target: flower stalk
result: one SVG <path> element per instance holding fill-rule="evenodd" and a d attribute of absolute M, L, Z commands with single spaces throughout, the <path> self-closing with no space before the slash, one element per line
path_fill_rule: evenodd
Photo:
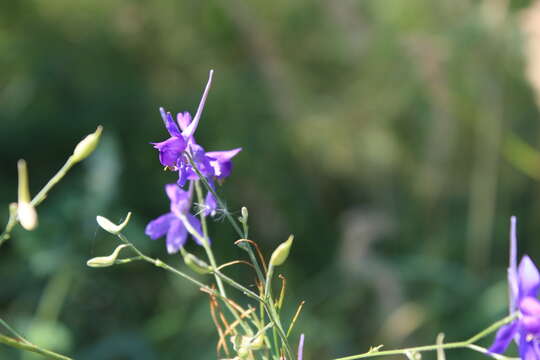
<path fill-rule="evenodd" d="M 431 345 L 412 347 L 408 348 L 382 351 L 379 350 L 379 347 L 372 349 L 366 353 L 343 357 L 333 359 L 336 360 L 352 360 L 375 357 L 395 355 L 404 355 L 408 353 L 418 353 L 432 351 L 462 348 L 470 348 L 477 351 L 478 347 L 474 345 L 475 342 L 493 333 L 503 326 L 512 322 L 519 316 L 516 312 L 498 321 L 466 340 L 458 342 L 453 342 L 442 344 Z M 508 359 L 510 358 L 495 354 L 494 354 L 497 359 Z M 485 349 L 485 354 L 491 355 Z"/>

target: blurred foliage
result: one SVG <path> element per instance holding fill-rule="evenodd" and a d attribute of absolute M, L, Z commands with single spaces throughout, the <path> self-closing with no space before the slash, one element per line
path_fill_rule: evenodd
<path fill-rule="evenodd" d="M 7 219 L 7 203 L 16 200 L 16 159 L 25 158 L 29 165 L 31 190 L 35 193 L 58 169 L 80 139 L 101 123 L 105 129 L 102 143 L 94 156 L 75 168 L 38 209 L 41 226 L 31 233 L 18 230 L 0 252 L 0 315 L 37 343 L 67 352 L 80 359 L 213 359 L 217 336 L 211 324 L 207 299 L 189 284 L 141 263 L 96 270 L 85 267 L 87 258 L 110 253 L 116 243 L 94 223 L 97 213 L 119 221 L 130 209 L 135 215 L 126 233 L 141 249 L 181 267 L 179 256 L 167 257 L 163 241 L 152 242 L 142 233 L 147 222 L 168 209 L 162 185 L 175 180 L 175 175 L 163 172 L 149 143 L 167 138 L 157 108 L 161 105 L 172 111 L 195 110 L 210 67 L 217 72 L 197 136 L 208 151 L 243 146 L 229 181 L 219 189 L 232 209 L 250 208 L 252 238 L 268 253 L 292 232 L 297 239 L 284 271 L 288 279 L 288 313 L 292 315 L 301 299 L 307 302 L 296 329 L 306 332 L 306 359 L 321 359 L 366 351 L 369 346 L 384 343 L 386 348 L 434 342 L 437 332 L 445 332 L 447 341 L 463 339 L 506 312 L 505 274 L 509 215 L 519 216 L 520 249 L 539 260 L 540 244 L 533 241 L 540 230 L 539 152 L 540 132 L 534 89 L 526 77 L 526 64 L 536 60 L 524 52 L 523 15 L 531 0 L 397 0 L 243 1 L 239 0 L 175 1 L 18 0 L 0 2 L 0 177 L 1 219 Z M 223 262 L 245 256 L 233 243 L 236 238 L 225 222 L 211 225 L 216 253 Z M 228 272 L 251 283 L 254 276 L 241 266 Z M 0 346 L 0 358 L 18 358 L 19 353 Z M 479 354 L 459 353 L 461 359 L 479 358 Z"/>

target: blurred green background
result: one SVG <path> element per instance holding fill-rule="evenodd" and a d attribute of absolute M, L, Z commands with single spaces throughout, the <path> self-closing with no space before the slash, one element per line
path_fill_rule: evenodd
<path fill-rule="evenodd" d="M 105 130 L 100 147 L 89 160 L 75 167 L 39 208 L 40 226 L 34 233 L 17 230 L 0 251 L 0 316 L 39 344 L 84 359 L 215 359 L 216 332 L 210 319 L 208 299 L 192 286 L 142 262 L 98 270 L 85 267 L 87 258 L 111 253 L 117 242 L 94 223 L 97 213 L 119 221 L 129 210 L 135 213 L 126 235 L 144 251 L 182 268 L 179 256 L 167 256 L 163 239 L 153 242 L 142 233 L 147 222 L 168 210 L 163 184 L 175 181 L 176 175 L 161 170 L 156 151 L 147 143 L 167 138 L 158 110 L 161 105 L 172 111 L 195 111 L 210 68 L 216 69 L 213 84 L 196 138 L 209 151 L 241 146 L 244 150 L 235 160 L 233 174 L 219 190 L 232 210 L 249 207 L 252 239 L 268 254 L 292 232 L 296 235 L 295 247 L 282 271 L 288 278 L 287 314 L 292 315 L 301 299 L 307 301 L 292 339 L 306 333 L 305 359 L 325 359 L 367 351 L 370 345 L 385 344 L 386 348 L 433 343 L 438 332 L 444 332 L 448 341 L 466 338 L 506 313 L 506 276 L 509 216 L 518 215 L 520 250 L 539 260 L 540 204 L 540 131 L 537 102 L 540 95 L 540 6 L 529 0 L 378 0 L 262 1 L 220 0 L 194 1 L 0 0 L 0 177 L 1 225 L 7 218 L 7 204 L 16 200 L 16 159 L 25 158 L 29 165 L 31 189 L 34 195 L 60 167 L 80 139 L 102 123 Z M 232 243 L 237 239 L 225 221 L 210 225 L 216 253 L 222 262 L 245 257 Z M 227 273 L 252 285 L 254 276 L 240 265 Z M 1 346 L 0 359 L 38 359 Z M 478 359 L 480 354 L 454 351 L 449 358 Z M 189 251 L 201 251 L 191 243 Z"/>

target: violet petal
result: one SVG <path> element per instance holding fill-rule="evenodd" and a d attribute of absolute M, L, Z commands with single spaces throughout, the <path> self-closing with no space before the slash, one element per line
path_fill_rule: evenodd
<path fill-rule="evenodd" d="M 153 220 L 146 226 L 145 230 L 145 234 L 153 240 L 155 240 L 165 235 L 169 229 L 171 222 L 175 217 L 172 213 L 167 213 Z"/>

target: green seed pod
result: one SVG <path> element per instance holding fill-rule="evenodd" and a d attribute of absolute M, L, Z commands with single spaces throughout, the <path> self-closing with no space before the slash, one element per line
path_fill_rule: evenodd
<path fill-rule="evenodd" d="M 92 267 L 108 267 L 114 265 L 115 262 L 120 252 L 123 248 L 128 247 L 128 245 L 126 244 L 122 244 L 117 247 L 111 255 L 107 256 L 99 257 L 95 257 L 87 261 L 87 266 Z"/>
<path fill-rule="evenodd" d="M 183 256 L 185 264 L 189 267 L 194 271 L 200 274 L 208 274 L 212 272 L 212 268 L 205 262 L 194 255 L 190 253 L 185 252 Z"/>
<path fill-rule="evenodd" d="M 131 216 L 131 212 L 128 212 L 123 222 L 119 225 L 115 224 L 108 219 L 104 217 L 100 216 L 97 216 L 96 219 L 97 222 L 102 229 L 114 235 L 118 234 L 119 233 L 126 227 L 130 220 Z"/>
<path fill-rule="evenodd" d="M 290 235 L 287 241 L 284 242 L 277 247 L 274 251 L 271 257 L 270 261 L 270 265 L 273 266 L 279 266 L 283 264 L 286 260 L 287 259 L 294 239 L 294 235 Z"/>
<path fill-rule="evenodd" d="M 103 128 L 100 124 L 97 128 L 95 132 L 87 136 L 77 144 L 71 157 L 71 160 L 76 163 L 81 161 L 88 157 L 96 148 L 100 138 Z"/>

